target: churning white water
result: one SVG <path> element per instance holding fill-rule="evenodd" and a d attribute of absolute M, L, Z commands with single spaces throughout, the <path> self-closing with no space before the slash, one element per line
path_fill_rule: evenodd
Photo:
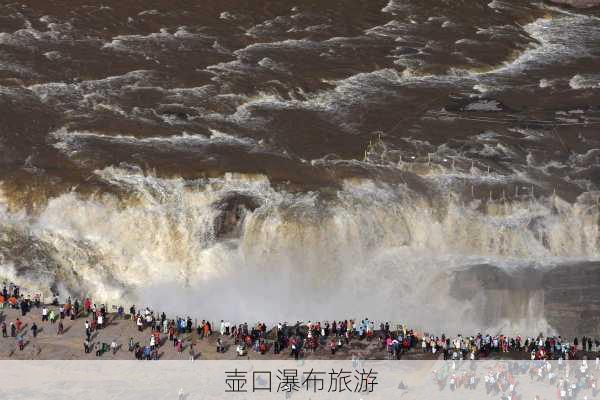
<path fill-rule="evenodd" d="M 74 192 L 55 197 L 36 215 L 14 214 L 2 209 L 0 220 L 0 237 L 4 245 L 15 250 L 4 254 L 0 273 L 27 288 L 46 291 L 53 286 L 62 297 L 88 294 L 111 304 L 124 303 L 149 304 L 161 310 L 217 319 L 289 321 L 325 318 L 362 317 L 410 321 L 418 326 L 451 329 L 482 328 L 471 314 L 479 299 L 458 302 L 449 295 L 449 276 L 453 270 L 485 262 L 511 269 L 523 266 L 549 266 L 563 259 L 598 259 L 600 235 L 598 207 L 582 200 L 572 205 L 556 197 L 526 202 L 464 203 L 451 195 L 431 200 L 403 185 L 392 186 L 368 181 L 349 181 L 339 190 L 326 196 L 321 193 L 292 193 L 275 190 L 265 177 L 229 174 L 223 178 L 192 181 L 156 178 L 134 169 L 109 168 L 96 172 L 103 180 L 128 192 L 125 201 L 109 194 L 84 197 Z M 494 324 L 542 329 L 545 324 L 534 303 L 521 305 L 509 321 L 494 321 Z M 238 199 L 253 199 L 253 207 Z"/>

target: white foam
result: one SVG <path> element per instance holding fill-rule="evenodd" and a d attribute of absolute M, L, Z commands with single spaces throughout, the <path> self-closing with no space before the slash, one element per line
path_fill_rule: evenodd
<path fill-rule="evenodd" d="M 569 82 L 570 87 L 575 90 L 588 89 L 600 89 L 600 74 L 591 74 L 583 75 L 577 74 L 572 77 Z"/>
<path fill-rule="evenodd" d="M 218 144 L 242 146 L 252 146 L 256 144 L 254 140 L 249 138 L 238 137 L 212 129 L 210 137 L 199 134 L 189 134 L 184 132 L 180 135 L 149 137 L 138 137 L 123 135 L 108 135 L 91 132 L 81 131 L 70 131 L 64 127 L 50 133 L 50 136 L 58 140 L 54 143 L 54 147 L 71 152 L 77 149 L 81 140 L 90 139 L 98 139 L 115 143 L 127 143 L 141 145 L 168 144 L 177 145 L 189 145 Z"/>
<path fill-rule="evenodd" d="M 502 111 L 502 109 L 499 102 L 494 100 L 481 100 L 476 102 L 471 103 L 465 106 L 465 110 L 470 111 Z"/>
<path fill-rule="evenodd" d="M 168 44 L 178 45 L 184 42 L 189 42 L 195 44 L 205 42 L 212 45 L 217 38 L 200 33 L 191 33 L 187 31 L 186 27 L 179 27 L 173 35 L 163 28 L 159 32 L 146 35 L 121 35 L 113 37 L 111 41 L 104 44 L 102 48 L 122 52 L 146 56 L 147 59 L 152 59 L 148 54 L 153 53 L 152 50 Z"/>
<path fill-rule="evenodd" d="M 135 200 L 125 205 L 109 194 L 86 198 L 73 193 L 64 194 L 50 201 L 37 218 L 19 225 L 46 248 L 60 268 L 60 272 L 41 266 L 43 276 L 60 276 L 65 288 L 75 292 L 80 290 L 112 303 L 127 301 L 155 303 L 160 298 L 177 298 L 177 287 L 194 287 L 204 297 L 215 301 L 183 304 L 173 300 L 173 312 L 188 311 L 203 318 L 287 319 L 294 318 L 334 318 L 341 314 L 367 315 L 371 318 L 402 319 L 433 328 L 449 329 L 453 322 L 448 313 L 469 306 L 449 298 L 446 274 L 465 265 L 485 263 L 514 268 L 560 262 L 564 257 L 588 259 L 598 258 L 598 211 L 590 211 L 582 205 L 572 205 L 555 198 L 554 205 L 543 201 L 489 205 L 486 213 L 481 213 L 478 206 L 463 205 L 449 197 L 440 199 L 445 206 L 432 208 L 430 202 L 404 184 L 391 186 L 368 180 L 346 182 L 333 201 L 324 201 L 318 193 L 295 194 L 274 190 L 267 179 L 230 174 L 224 178 L 187 182 L 182 179 L 163 179 L 143 174 L 137 169 L 109 168 L 95 172 L 99 178 L 132 194 Z M 217 238 L 216 221 L 221 211 L 216 205 L 233 195 L 255 198 L 260 206 L 254 211 L 245 210 L 238 235 L 227 240 Z M 417 312 L 419 304 L 427 304 L 432 313 L 424 315 Z M 430 180 L 442 189 L 445 181 L 442 175 Z M 23 276 L 29 285 L 40 284 L 33 277 Z M 463 328 L 470 323 L 467 318 L 459 320 Z M 12 224 L 4 217 L 1 223 Z"/>
<path fill-rule="evenodd" d="M 594 18 L 582 15 L 564 15 L 551 18 L 541 18 L 524 26 L 524 30 L 537 42 L 524 51 L 514 60 L 492 71 L 485 72 L 484 75 L 504 73 L 519 73 L 536 66 L 559 62 L 564 59 L 576 57 L 585 57 L 591 55 L 590 50 L 591 46 L 587 43 L 600 37 L 600 28 Z"/>

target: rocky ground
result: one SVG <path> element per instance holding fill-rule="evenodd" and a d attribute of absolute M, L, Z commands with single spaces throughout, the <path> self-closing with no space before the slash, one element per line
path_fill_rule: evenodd
<path fill-rule="evenodd" d="M 15 337 L 0 338 L 0 359 L 33 359 L 56 360 L 79 359 L 96 359 L 95 354 L 84 354 L 83 342 L 85 338 L 85 318 L 81 317 L 73 321 L 64 318 L 64 335 L 57 335 L 58 323 L 41 322 L 41 311 L 35 308 L 23 318 L 17 310 L 5 308 L 0 317 L 0 321 L 6 321 L 7 326 L 19 317 L 24 324 L 23 331 L 26 345 L 23 351 L 17 350 Z M 140 333 L 132 320 L 119 318 L 111 313 L 107 327 L 93 333 L 92 341 L 110 344 L 114 339 L 121 347 L 115 354 L 109 353 L 102 355 L 101 359 L 122 360 L 134 359 L 133 355 L 127 348 L 130 336 L 143 345 L 149 343 L 150 333 L 149 328 Z M 387 359 L 387 353 L 373 340 L 372 342 L 354 340 L 349 344 L 332 356 L 328 348 L 322 346 L 313 353 L 305 351 L 304 358 L 311 359 L 350 359 L 357 357 L 364 359 Z M 216 353 L 216 339 L 221 336 L 215 332 L 208 339 L 197 339 L 195 350 L 197 359 L 221 360 L 237 359 L 233 339 L 224 336 L 225 353 Z M 193 336 L 189 334 L 184 337 L 184 350 L 179 354 L 164 335 L 159 353 L 160 359 L 173 360 L 186 360 L 190 358 L 189 349 Z M 276 356 L 271 349 L 265 356 L 250 350 L 246 359 L 290 359 L 290 351 L 286 350 Z M 430 354 L 415 353 L 406 355 L 404 359 L 436 359 Z M 34 320 L 38 326 L 38 337 L 33 339 L 30 328 Z"/>
<path fill-rule="evenodd" d="M 19 317 L 24 325 L 25 348 L 21 352 L 16 346 L 16 339 L 12 337 L 0 338 L 0 360 L 16 359 L 21 360 L 75 360 L 96 359 L 95 353 L 86 354 L 83 349 L 85 317 L 80 317 L 74 321 L 63 319 L 64 332 L 61 336 L 57 334 L 58 323 L 42 322 L 40 310 L 35 309 L 23 318 L 17 310 L 5 308 L 1 310 L 0 319 L 8 325 Z M 149 329 L 139 332 L 132 320 L 119 318 L 114 314 L 110 314 L 108 325 L 92 334 L 93 342 L 103 342 L 109 344 L 114 340 L 121 346 L 115 354 L 108 352 L 102 355 L 99 359 L 118 360 L 134 360 L 133 354 L 126 349 L 130 336 L 142 345 L 149 343 L 150 333 Z M 224 337 L 226 353 L 216 353 L 216 339 L 221 336 L 214 332 L 211 337 L 204 339 L 194 338 L 189 334 L 184 337 L 185 348 L 180 354 L 163 335 L 159 356 L 164 360 L 189 360 L 189 347 L 193 339 L 198 343 L 195 347 L 196 359 L 213 360 L 227 360 L 236 359 L 235 346 L 232 338 Z M 302 358 L 320 360 L 342 360 L 355 358 L 387 360 L 387 353 L 375 340 L 370 341 L 354 339 L 333 356 L 326 346 L 321 346 L 314 352 L 305 352 Z M 250 350 L 246 359 L 281 360 L 290 359 L 289 348 L 277 355 L 270 349 L 265 356 Z M 418 351 L 412 351 L 402 356 L 402 360 L 435 360 L 442 355 L 435 356 L 430 353 L 425 354 Z M 515 359 L 528 359 L 529 354 L 522 352 L 492 354 L 490 358 Z M 38 337 L 33 339 L 30 329 L 34 321 L 38 326 Z M 586 356 L 591 359 L 595 358 L 596 354 L 580 352 L 580 357 Z"/>

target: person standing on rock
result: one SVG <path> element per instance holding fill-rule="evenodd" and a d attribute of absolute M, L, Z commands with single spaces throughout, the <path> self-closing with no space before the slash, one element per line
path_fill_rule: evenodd
<path fill-rule="evenodd" d="M 24 316 L 27 314 L 28 310 L 28 302 L 23 300 L 22 302 L 21 300 L 20 307 L 21 311 L 21 315 Z"/>
<path fill-rule="evenodd" d="M 22 351 L 24 348 L 24 342 L 23 337 L 20 333 L 16 338 L 17 348 L 18 346 L 19 351 Z"/>
<path fill-rule="evenodd" d="M 84 310 L 86 317 L 88 316 L 91 309 L 91 304 L 92 306 L 91 300 L 90 298 L 86 298 L 84 301 Z"/>
<path fill-rule="evenodd" d="M 189 349 L 190 361 L 194 362 L 195 360 L 194 344 L 192 342 L 189 347 Z"/>
<path fill-rule="evenodd" d="M 85 334 L 87 339 L 90 340 L 91 334 L 91 328 L 89 323 L 86 319 L 84 326 L 85 326 Z"/>
<path fill-rule="evenodd" d="M 73 305 L 73 310 L 72 317 L 71 319 L 73 320 L 78 317 L 80 305 L 79 301 L 76 299 Z"/>

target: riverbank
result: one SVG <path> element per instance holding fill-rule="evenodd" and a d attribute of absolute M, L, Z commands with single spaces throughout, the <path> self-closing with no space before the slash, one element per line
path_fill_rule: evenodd
<path fill-rule="evenodd" d="M 67 318 L 53 323 L 42 322 L 41 309 L 35 308 L 24 317 L 19 310 L 6 307 L 0 312 L 0 323 L 5 322 L 7 326 L 18 318 L 22 323 L 21 333 L 24 339 L 24 350 L 18 350 L 15 337 L 6 337 L 0 338 L 0 359 L 9 360 L 84 360 L 88 359 L 127 360 L 135 359 L 134 354 L 128 350 L 128 343 L 131 337 L 142 346 L 149 344 L 151 333 L 149 327 L 140 332 L 134 322 L 128 316 L 120 317 L 115 313 L 109 313 L 104 328 L 94 331 L 91 338 L 93 343 L 105 343 L 109 345 L 114 341 L 119 346 L 116 352 L 106 351 L 98 358 L 94 352 L 85 353 L 83 345 L 85 337 L 85 316 L 80 316 L 74 320 Z M 195 359 L 214 360 L 226 360 L 239 359 L 233 337 L 221 336 L 217 331 L 208 337 L 203 339 L 197 335 L 188 333 L 183 336 L 183 349 L 179 353 L 165 334 L 161 335 L 161 345 L 158 351 L 159 360 L 190 360 L 190 345 L 195 342 L 194 349 Z M 318 346 L 315 351 L 304 350 L 301 358 L 317 360 L 348 360 L 353 358 L 383 360 L 389 358 L 386 349 L 376 339 L 370 340 L 351 339 L 349 344 L 345 345 L 333 355 L 328 346 Z M 259 360 L 289 360 L 291 356 L 289 347 L 277 355 L 271 346 L 264 355 L 250 349 L 242 359 Z M 401 360 L 434 360 L 442 357 L 442 353 L 421 352 L 420 349 L 413 349 L 402 355 Z M 491 353 L 488 359 L 529 359 L 529 353 L 518 351 Z M 597 353 L 579 351 L 576 358 L 586 357 L 593 360 Z M 218 337 L 222 340 L 226 352 L 218 353 L 216 350 Z M 37 337 L 33 337 L 31 327 L 34 322 L 38 327 Z M 63 334 L 57 334 L 59 321 L 63 323 Z M 57 311 L 58 308 L 48 307 Z"/>
<path fill-rule="evenodd" d="M 21 352 L 17 347 L 15 337 L 0 338 L 0 359 L 78 360 L 83 359 L 130 360 L 135 356 L 127 349 L 130 338 L 144 346 L 148 344 L 152 331 L 146 327 L 141 333 L 128 315 L 121 318 L 115 313 L 109 313 L 105 327 L 92 332 L 92 342 L 110 345 L 113 340 L 120 346 L 116 353 L 106 352 L 99 358 L 93 352 L 85 354 L 83 344 L 85 337 L 85 316 L 80 316 L 74 320 L 67 318 L 62 320 L 64 326 L 63 335 L 57 335 L 58 323 L 42 322 L 41 309 L 34 308 L 23 318 L 19 310 L 6 307 L 0 313 L 0 324 L 3 320 L 7 325 L 19 318 L 23 324 L 22 330 L 25 346 Z M 198 335 L 188 334 L 183 335 L 183 350 L 179 353 L 165 334 L 161 335 L 161 345 L 158 352 L 160 360 L 184 360 L 190 358 L 189 347 L 193 340 L 197 343 L 194 347 L 196 359 L 219 360 L 237 359 L 234 340 L 228 336 L 222 336 L 217 332 L 213 332 L 209 337 L 202 339 Z M 387 359 L 386 350 L 378 347 L 376 339 L 370 342 L 356 339 L 332 355 L 327 346 L 320 346 L 313 352 L 305 351 L 302 358 L 317 359 L 340 360 L 356 358 L 367 359 Z M 290 352 L 288 348 L 276 355 L 271 348 L 263 355 L 250 349 L 244 359 L 278 360 L 290 359 Z M 439 358 L 431 354 L 415 353 L 408 353 L 404 359 L 413 359 L 426 360 Z M 225 353 L 216 353 L 217 338 L 222 340 L 225 347 Z M 38 325 L 38 334 L 36 338 L 32 337 L 31 327 L 34 322 Z M 49 310 L 53 309 L 58 313 L 58 308 L 49 306 Z"/>

